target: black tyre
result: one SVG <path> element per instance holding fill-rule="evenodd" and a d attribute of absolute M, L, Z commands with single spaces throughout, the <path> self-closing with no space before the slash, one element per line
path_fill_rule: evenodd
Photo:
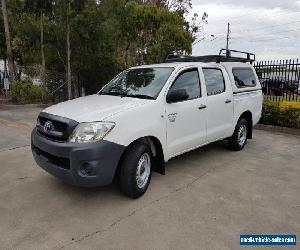
<path fill-rule="evenodd" d="M 143 195 L 146 191 L 149 185 L 151 178 L 153 157 L 151 152 L 149 148 L 145 143 L 136 142 L 129 146 L 125 153 L 122 160 L 120 174 L 120 191 L 129 197 L 133 198 L 137 198 Z"/>
<path fill-rule="evenodd" d="M 238 122 L 235 128 L 235 130 L 231 138 L 229 138 L 229 145 L 232 150 L 238 151 L 243 149 L 247 142 L 248 134 L 249 131 L 247 130 L 249 129 L 247 120 L 243 118 L 241 118 Z"/>

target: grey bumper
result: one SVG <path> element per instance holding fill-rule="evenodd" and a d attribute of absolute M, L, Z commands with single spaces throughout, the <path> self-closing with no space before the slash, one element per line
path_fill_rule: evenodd
<path fill-rule="evenodd" d="M 51 174 L 70 184 L 86 187 L 91 187 L 102 186 L 110 184 L 112 181 L 120 159 L 125 149 L 125 146 L 103 140 L 97 143 L 77 144 L 78 143 L 57 142 L 49 139 L 39 134 L 36 129 L 33 129 L 31 137 L 31 146 L 33 155 L 35 160 L 39 166 Z"/>

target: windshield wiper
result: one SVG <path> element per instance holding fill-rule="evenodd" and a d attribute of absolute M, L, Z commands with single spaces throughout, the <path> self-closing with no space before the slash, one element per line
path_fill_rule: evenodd
<path fill-rule="evenodd" d="M 155 98 L 151 96 L 147 95 L 139 94 L 127 94 L 119 92 L 99 92 L 99 95 L 110 95 L 114 96 L 127 97 L 137 98 L 144 99 L 149 99 L 154 100 Z"/>
<path fill-rule="evenodd" d="M 130 97 L 144 99 L 149 99 L 154 100 L 155 98 L 151 96 L 147 95 L 140 94 L 132 95 L 134 94 L 129 94 L 127 95 L 126 96 L 126 97 Z"/>
<path fill-rule="evenodd" d="M 101 95 L 105 95 L 118 96 L 123 97 L 128 96 L 126 94 L 119 92 L 100 92 L 97 94 Z"/>

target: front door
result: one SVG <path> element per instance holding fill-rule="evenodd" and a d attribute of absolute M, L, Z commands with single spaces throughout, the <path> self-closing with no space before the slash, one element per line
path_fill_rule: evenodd
<path fill-rule="evenodd" d="M 205 143 L 206 131 L 206 107 L 205 98 L 202 97 L 201 90 L 201 84 L 200 84 L 198 68 L 193 68 L 180 72 L 169 90 L 169 93 L 174 90 L 185 89 L 188 95 L 187 100 L 173 103 L 166 103 L 167 125 L 167 139 L 169 158 L 194 148 Z"/>

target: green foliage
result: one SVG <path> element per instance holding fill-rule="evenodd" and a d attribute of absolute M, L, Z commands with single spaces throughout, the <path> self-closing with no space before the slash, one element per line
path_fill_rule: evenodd
<path fill-rule="evenodd" d="M 14 37 L 12 41 L 12 45 L 16 54 L 17 54 L 16 60 L 22 65 L 35 64 L 39 64 L 41 60 L 40 57 L 40 26 L 36 19 L 36 17 L 32 14 L 24 12 L 19 14 L 16 20 L 14 20 L 15 25 L 13 30 L 16 35 Z"/>
<path fill-rule="evenodd" d="M 25 104 L 30 103 L 42 103 L 45 98 L 45 92 L 41 87 L 33 85 L 31 80 L 29 78 L 25 78 L 17 81 L 14 81 L 12 87 L 12 93 L 11 91 L 13 101 L 19 103 Z"/>
<path fill-rule="evenodd" d="M 25 0 L 24 6 L 24 10 L 26 10 L 26 12 L 35 13 L 36 15 L 40 15 L 40 11 L 43 10 L 43 12 L 48 13 L 50 14 L 52 11 L 53 1 L 51 0 Z"/>
<path fill-rule="evenodd" d="M 296 128 L 300 128 L 300 102 L 290 102 L 286 101 L 282 102 L 274 102 L 269 100 L 265 100 L 264 102 L 262 116 L 260 123 L 268 125 L 272 125 L 285 127 Z"/>
<path fill-rule="evenodd" d="M 158 63 L 163 61 L 170 52 L 180 52 L 191 53 L 193 38 L 192 33 L 188 31 L 187 23 L 184 18 L 183 15 L 177 12 L 173 12 L 166 8 L 158 8 L 157 6 L 150 4 L 142 4 L 135 1 L 130 1 L 125 4 L 121 2 L 116 20 L 120 22 L 121 36 L 123 42 L 122 49 L 124 56 L 124 67 L 146 63 Z"/>
<path fill-rule="evenodd" d="M 121 70 L 136 65 L 162 62 L 169 53 L 176 52 L 190 54 L 192 50 L 192 44 L 199 29 L 196 14 L 190 23 L 184 18 L 191 8 L 191 0 L 103 0 L 99 1 L 93 0 L 6 0 L 9 11 L 9 19 L 12 36 L 12 42 L 15 60 L 21 66 L 29 67 L 41 64 L 41 23 L 43 23 L 44 37 L 44 42 L 43 46 L 45 55 L 46 69 L 65 74 L 67 66 L 66 38 L 67 18 L 70 24 L 71 65 L 73 84 L 85 88 L 87 94 L 93 93 L 99 89 Z M 0 32 L 0 57 L 5 58 L 5 47 L 4 32 Z M 0 19 L 0 31 L 4 29 Z"/>

